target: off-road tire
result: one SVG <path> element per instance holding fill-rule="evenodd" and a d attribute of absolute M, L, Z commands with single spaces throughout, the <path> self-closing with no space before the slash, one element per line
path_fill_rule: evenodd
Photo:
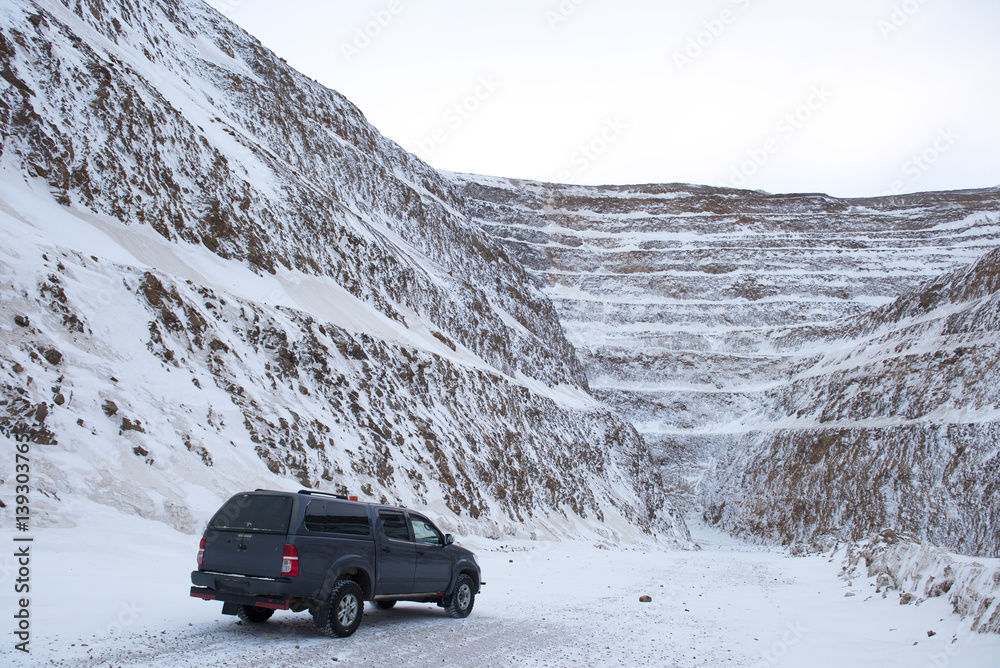
<path fill-rule="evenodd" d="M 396 600 L 375 600 L 374 603 L 375 607 L 380 610 L 388 610 L 393 608 L 397 602 Z"/>
<path fill-rule="evenodd" d="M 257 607 L 250 605 L 238 605 L 236 611 L 237 616 L 243 621 L 250 624 L 260 624 L 268 621 L 274 613 L 273 609 Z"/>
<path fill-rule="evenodd" d="M 314 616 L 314 621 L 319 630 L 327 635 L 338 637 L 348 637 L 356 631 L 362 621 L 364 604 L 364 596 L 361 588 L 356 582 L 349 580 L 341 580 L 336 582 L 329 598 L 324 604 L 319 607 Z"/>
<path fill-rule="evenodd" d="M 445 606 L 445 611 L 448 616 L 454 618 L 463 618 L 468 617 L 474 607 L 476 591 L 476 587 L 472 578 L 465 574 L 461 574 L 458 578 L 455 587 L 455 589 L 450 601 Z"/>

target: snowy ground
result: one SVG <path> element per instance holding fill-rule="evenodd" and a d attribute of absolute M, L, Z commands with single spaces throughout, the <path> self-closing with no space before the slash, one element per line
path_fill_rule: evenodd
<path fill-rule="evenodd" d="M 221 605 L 187 597 L 197 540 L 154 522 L 144 521 L 95 504 L 85 514 L 94 525 L 39 530 L 35 536 L 31 567 L 32 655 L 13 651 L 12 561 L 7 556 L 0 564 L 5 582 L 2 617 L 7 620 L 0 664 L 22 666 L 439 666 L 722 666 L 1000 666 L 1000 636 L 972 634 L 939 598 L 917 606 L 899 606 L 897 592 L 883 599 L 866 580 L 851 587 L 836 577 L 841 561 L 827 556 L 790 558 L 782 551 L 750 546 L 692 523 L 701 551 L 669 552 L 646 549 L 602 550 L 583 542 L 502 544 L 483 540 L 466 544 L 478 550 L 487 584 L 468 620 L 451 620 L 432 605 L 401 604 L 386 613 L 369 608 L 360 630 L 348 640 L 320 636 L 307 614 L 279 613 L 264 627 L 250 628 L 220 614 Z M 653 602 L 638 601 L 646 593 Z"/>

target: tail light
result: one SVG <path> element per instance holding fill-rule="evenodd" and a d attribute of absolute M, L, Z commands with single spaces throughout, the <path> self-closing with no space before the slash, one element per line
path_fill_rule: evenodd
<path fill-rule="evenodd" d="M 200 541 L 199 548 L 197 556 L 197 564 L 199 569 L 203 568 L 204 560 L 204 555 L 206 543 L 206 539 L 203 537 Z"/>
<path fill-rule="evenodd" d="M 283 549 L 281 573 L 286 576 L 293 577 L 299 575 L 299 559 L 296 547 L 290 544 L 285 544 Z"/>

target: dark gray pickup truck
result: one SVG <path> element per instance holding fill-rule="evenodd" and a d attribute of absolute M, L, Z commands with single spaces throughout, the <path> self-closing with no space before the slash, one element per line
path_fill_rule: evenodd
<path fill-rule="evenodd" d="M 468 617 L 483 583 L 475 554 L 454 544 L 452 536 L 439 531 L 430 520 L 408 509 L 354 501 L 341 496 L 304 489 L 298 493 L 259 490 L 237 494 L 226 502 L 210 521 L 200 545 L 197 570 L 192 572 L 190 596 L 223 602 L 223 614 L 235 614 L 248 623 L 265 623 L 275 610 L 310 611 L 318 628 L 330 635 L 345 637 L 355 632 L 362 619 L 364 601 L 372 601 L 378 608 L 389 609 L 398 601 L 433 602 L 444 608 L 449 617 Z"/>

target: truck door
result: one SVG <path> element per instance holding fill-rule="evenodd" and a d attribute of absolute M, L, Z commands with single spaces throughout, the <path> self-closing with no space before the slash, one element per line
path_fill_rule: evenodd
<path fill-rule="evenodd" d="M 446 546 L 443 534 L 426 518 L 410 513 L 409 517 L 416 548 L 416 561 L 414 593 L 442 593 L 446 591 L 450 581 L 453 567 L 451 552 Z"/>
<path fill-rule="evenodd" d="M 409 529 L 403 511 L 385 510 L 378 511 L 378 522 L 380 536 L 378 578 L 379 584 L 377 595 L 405 595 L 413 592 L 416 557 L 416 545 L 410 541 Z"/>

